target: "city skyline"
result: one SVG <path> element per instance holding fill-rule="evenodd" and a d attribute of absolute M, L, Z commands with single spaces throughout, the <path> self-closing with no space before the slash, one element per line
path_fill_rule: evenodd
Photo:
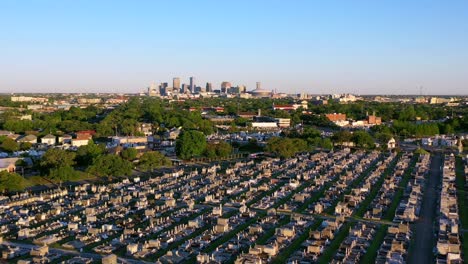
<path fill-rule="evenodd" d="M 143 91 L 152 81 L 173 83 L 172 77 L 180 77 L 180 84 L 187 83 L 190 76 L 195 77 L 195 85 L 204 87 L 207 82 L 212 83 L 213 89 L 218 89 L 224 80 L 236 85 L 245 85 L 249 91 L 255 89 L 258 80 L 264 89 L 288 93 L 328 94 L 333 93 L 378 94 L 418 94 L 433 95 L 465 95 L 468 87 L 468 35 L 468 3 L 461 1 L 446 3 L 431 1 L 422 3 L 398 1 L 390 3 L 367 1 L 348 3 L 329 1 L 320 4 L 301 1 L 286 4 L 279 1 L 220 3 L 212 1 L 167 3 L 142 1 L 137 4 L 124 1 L 105 1 L 97 3 L 89 1 L 71 2 L 46 1 L 24 5 L 14 1 L 0 3 L 0 28 L 3 40 L 0 45 L 3 54 L 0 64 L 0 93 L 42 92 L 106 92 L 137 93 Z"/>

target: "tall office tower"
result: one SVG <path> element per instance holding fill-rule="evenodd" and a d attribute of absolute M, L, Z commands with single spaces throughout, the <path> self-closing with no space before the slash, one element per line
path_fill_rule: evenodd
<path fill-rule="evenodd" d="M 179 77 L 175 77 L 174 79 L 173 77 L 173 89 L 176 90 L 180 90 L 181 86 L 180 85 L 180 79 Z"/>
<path fill-rule="evenodd" d="M 224 81 L 226 82 L 222 82 L 221 85 L 221 92 L 224 93 L 228 93 L 229 90 L 232 86 L 230 82 Z"/>
<path fill-rule="evenodd" d="M 168 83 L 166 82 L 164 82 L 160 84 L 159 87 L 159 93 L 163 94 L 167 94 L 168 88 Z"/>
<path fill-rule="evenodd" d="M 194 77 L 190 77 L 190 87 L 189 85 L 190 92 L 194 93 L 192 92 L 194 92 L 195 84 L 195 79 Z"/>
<path fill-rule="evenodd" d="M 153 82 L 150 86 L 149 88 L 148 86 L 148 96 L 157 96 L 159 94 L 159 90 L 157 86 L 156 87 L 156 83 Z"/>
<path fill-rule="evenodd" d="M 206 92 L 212 92 L 213 91 L 212 87 L 212 83 L 208 82 L 206 84 Z"/>
<path fill-rule="evenodd" d="M 194 92 L 194 93 L 199 94 L 197 93 L 203 92 L 202 87 L 198 86 L 196 86 Z"/>
<path fill-rule="evenodd" d="M 261 89 L 261 82 L 256 82 L 256 89 L 259 90 Z"/>
<path fill-rule="evenodd" d="M 245 93 L 246 91 L 246 86 L 244 85 L 238 85 L 238 93 Z"/>
<path fill-rule="evenodd" d="M 181 93 L 187 93 L 189 90 L 189 86 L 186 84 L 182 84 Z"/>

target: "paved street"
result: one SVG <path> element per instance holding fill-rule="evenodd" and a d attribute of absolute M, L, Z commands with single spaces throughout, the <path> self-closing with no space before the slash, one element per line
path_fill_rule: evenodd
<path fill-rule="evenodd" d="M 421 210 L 420 218 L 416 223 L 414 227 L 415 235 L 415 239 L 410 248 L 409 255 L 409 263 L 433 263 L 433 249 L 435 244 L 434 233 L 434 222 L 436 218 L 437 200 L 438 194 L 437 190 L 441 177 L 442 156 L 440 154 L 436 154 L 432 159 L 429 178 L 426 186 L 426 190 L 424 194 L 423 202 Z"/>

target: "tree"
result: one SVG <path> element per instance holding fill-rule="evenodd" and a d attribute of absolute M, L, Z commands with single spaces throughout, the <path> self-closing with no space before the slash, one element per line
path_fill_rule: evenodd
<path fill-rule="evenodd" d="M 209 143 L 206 148 L 205 152 L 205 156 L 209 157 L 210 158 L 222 157 L 226 157 L 232 153 L 232 146 L 228 143 L 223 141 L 216 144 L 214 143 Z"/>
<path fill-rule="evenodd" d="M 105 146 L 100 144 L 95 144 L 93 140 L 89 140 L 88 144 L 79 147 L 76 153 L 77 154 L 77 158 L 76 159 L 78 164 L 82 166 L 86 166 L 92 164 L 93 160 L 104 153 L 105 151 Z"/>
<path fill-rule="evenodd" d="M 294 139 L 288 138 L 272 137 L 267 143 L 266 150 L 270 152 L 274 153 L 278 155 L 282 158 L 287 158 L 291 157 L 297 152 L 303 151 L 307 151 L 308 149 L 307 142 L 301 139 L 296 138 Z"/>
<path fill-rule="evenodd" d="M 39 164 L 43 172 L 49 173 L 52 169 L 58 169 L 56 168 L 63 167 L 72 166 L 76 163 L 75 162 L 76 153 L 70 151 L 53 148 L 47 150 L 45 154 L 43 155 L 41 160 Z"/>
<path fill-rule="evenodd" d="M 32 143 L 28 142 L 22 142 L 20 145 L 20 149 L 23 150 L 28 150 L 32 148 Z"/>
<path fill-rule="evenodd" d="M 152 169 L 161 167 L 162 166 L 171 166 L 172 164 L 171 160 L 159 152 L 157 151 L 152 151 L 148 152 L 145 152 L 141 157 L 139 160 L 138 166 L 141 170 L 146 171 L 152 170 Z"/>
<path fill-rule="evenodd" d="M 176 141 L 176 150 L 177 156 L 183 159 L 187 159 L 191 158 L 195 156 L 199 156 L 204 153 L 207 143 L 204 134 L 200 132 L 192 130 L 183 131 Z"/>
<path fill-rule="evenodd" d="M 352 140 L 355 144 L 357 147 L 368 148 L 373 148 L 375 147 L 375 143 L 374 140 L 370 134 L 364 131 L 357 131 L 353 133 Z"/>
<path fill-rule="evenodd" d="M 5 138 L 2 143 L 1 146 L 2 150 L 6 151 L 7 152 L 12 152 L 17 151 L 19 150 L 19 146 L 17 142 L 14 140 L 10 138 Z"/>
<path fill-rule="evenodd" d="M 105 155 L 101 155 L 94 160 L 92 165 L 89 167 L 87 171 L 92 174 L 99 176 L 122 176 L 131 174 L 133 166 L 131 162 L 123 159 L 120 156 L 109 154 Z"/>
<path fill-rule="evenodd" d="M 221 157 L 225 157 L 231 154 L 232 152 L 232 146 L 228 143 L 223 141 L 218 144 L 217 145 L 216 152 L 217 156 Z"/>
<path fill-rule="evenodd" d="M 206 135 L 208 135 L 213 134 L 214 130 L 213 127 L 213 123 L 211 121 L 207 120 L 200 120 L 198 124 L 198 130 L 202 132 Z"/>
<path fill-rule="evenodd" d="M 416 113 L 414 108 L 415 107 L 411 105 L 406 107 L 400 112 L 398 119 L 401 121 L 406 121 L 415 120 L 416 118 Z"/>
<path fill-rule="evenodd" d="M 122 158 L 129 161 L 135 160 L 138 154 L 138 151 L 134 148 L 127 148 L 123 150 L 122 149 L 121 156 Z"/>
<path fill-rule="evenodd" d="M 55 181 L 69 181 L 76 180 L 80 178 L 80 173 L 70 166 L 62 166 L 57 168 L 51 169 L 47 177 L 48 178 Z"/>
<path fill-rule="evenodd" d="M 347 142 L 351 142 L 352 138 L 352 134 L 348 131 L 344 131 L 339 131 L 333 134 L 332 139 L 335 142 L 341 144 Z"/>
<path fill-rule="evenodd" d="M 0 191 L 3 192 L 7 191 L 12 192 L 20 191 L 24 189 L 25 187 L 25 180 L 19 175 L 15 173 L 10 173 L 5 171 L 1 171 L 3 172 L 0 172 Z"/>
<path fill-rule="evenodd" d="M 12 120 L 8 120 L 3 124 L 3 128 L 10 131 L 14 131 L 16 133 L 24 133 L 25 131 L 32 130 L 33 128 L 33 124 L 31 120 L 20 120 L 10 119 Z"/>

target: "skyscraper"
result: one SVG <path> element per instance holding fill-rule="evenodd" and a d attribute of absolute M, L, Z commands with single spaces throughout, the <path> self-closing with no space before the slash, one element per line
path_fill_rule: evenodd
<path fill-rule="evenodd" d="M 232 87 L 232 84 L 229 82 L 225 81 L 221 83 L 221 92 L 224 93 L 228 93 L 230 88 Z"/>
<path fill-rule="evenodd" d="M 189 85 L 185 84 L 182 84 L 181 94 L 182 92 L 183 94 L 188 93 L 189 89 Z"/>
<path fill-rule="evenodd" d="M 212 83 L 208 82 L 206 84 L 206 92 L 213 92 L 212 85 Z"/>
<path fill-rule="evenodd" d="M 261 82 L 256 82 L 256 89 L 259 90 L 261 89 Z"/>
<path fill-rule="evenodd" d="M 189 88 L 192 93 L 194 92 L 195 84 L 195 79 L 194 77 L 190 77 L 190 84 Z"/>
<path fill-rule="evenodd" d="M 176 90 L 180 90 L 181 86 L 180 85 L 180 79 L 179 77 L 175 77 L 174 79 L 173 77 L 173 89 Z"/>
<path fill-rule="evenodd" d="M 156 95 L 160 94 L 160 89 L 157 87 L 155 82 L 154 82 L 152 83 L 151 84 L 149 88 L 148 86 L 148 96 L 158 96 Z"/>

